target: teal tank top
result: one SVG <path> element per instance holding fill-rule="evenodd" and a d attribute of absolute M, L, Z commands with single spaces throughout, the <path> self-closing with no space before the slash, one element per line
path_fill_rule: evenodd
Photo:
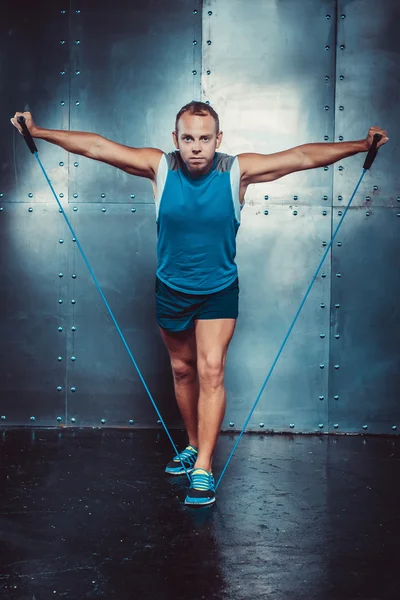
<path fill-rule="evenodd" d="M 187 168 L 178 150 L 170 153 L 162 155 L 157 173 L 156 220 L 157 228 L 157 253 L 158 263 L 156 275 L 168 286 L 178 291 L 191 294 L 206 294 L 219 291 L 230 285 L 237 278 L 236 251 L 236 237 L 240 224 L 240 211 L 242 207 L 239 200 L 240 172 L 237 156 L 216 152 L 211 170 L 205 175 L 194 178 Z"/>

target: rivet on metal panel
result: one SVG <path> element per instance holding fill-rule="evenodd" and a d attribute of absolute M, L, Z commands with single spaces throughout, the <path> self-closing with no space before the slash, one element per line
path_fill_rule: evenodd
<path fill-rule="evenodd" d="M 136 198 L 135 197 L 135 194 L 131 194 L 130 197 L 132 199 Z"/>
<path fill-rule="evenodd" d="M 76 11 L 76 14 L 80 14 L 81 12 L 81 10 L 80 9 L 76 9 L 75 13 Z"/>
<path fill-rule="evenodd" d="M 129 424 L 133 425 L 134 424 L 134 420 L 132 419 L 130 419 L 129 422 Z"/>
<path fill-rule="evenodd" d="M 60 14 L 66 14 L 66 10 L 64 9 L 63 8 L 60 12 L 62 13 Z"/>
<path fill-rule="evenodd" d="M 101 419 L 101 423 L 104 424 L 106 423 L 106 421 L 103 417 L 103 419 Z"/>
<path fill-rule="evenodd" d="M 324 333 L 321 333 L 320 336 L 321 339 L 324 339 L 326 337 Z"/>
<path fill-rule="evenodd" d="M 60 355 L 58 358 L 58 361 L 62 362 L 60 361 L 62 361 L 62 357 Z"/>
<path fill-rule="evenodd" d="M 28 212 L 33 212 L 33 208 L 31 207 L 29 207 L 28 210 Z"/>
<path fill-rule="evenodd" d="M 337 278 L 341 278 L 342 274 L 341 276 L 341 273 L 337 273 L 336 276 Z"/>
<path fill-rule="evenodd" d="M 269 211 L 268 210 L 264 210 L 264 214 L 267 215 L 269 214 Z"/>
<path fill-rule="evenodd" d="M 76 357 L 74 356 L 72 356 L 71 359 L 72 362 L 75 362 L 76 361 Z"/>
<path fill-rule="evenodd" d="M 343 214 L 341 210 L 338 211 L 338 216 L 342 216 L 342 214 Z"/>
<path fill-rule="evenodd" d="M 2 415 L 1 418 L 1 420 L 6 420 L 6 416 L 4 415 Z"/>
<path fill-rule="evenodd" d="M 320 395 L 322 396 L 319 396 L 319 400 L 322 401 L 324 400 L 324 396 Z"/>
<path fill-rule="evenodd" d="M 78 45 L 80 44 L 80 40 L 75 40 L 75 44 Z"/>
<path fill-rule="evenodd" d="M 63 273 L 61 271 L 59 274 L 60 279 L 61 278 L 63 277 Z"/>
<path fill-rule="evenodd" d="M 370 214 L 370 211 L 367 211 L 366 214 L 367 217 L 370 216 L 371 212 Z"/>
<path fill-rule="evenodd" d="M 105 193 L 101 193 L 101 198 L 105 198 L 106 196 L 106 194 Z"/>
<path fill-rule="evenodd" d="M 339 106 L 339 110 L 342 111 L 344 111 L 344 107 L 343 106 Z"/>
<path fill-rule="evenodd" d="M 60 105 L 63 106 L 65 105 L 65 101 L 60 101 Z"/>
<path fill-rule="evenodd" d="M 294 428 L 295 426 L 294 422 L 293 424 L 292 422 L 289 426 L 291 427 L 289 428 Z"/>
<path fill-rule="evenodd" d="M 77 76 L 78 75 L 80 74 L 80 70 L 76 70 L 75 72 Z"/>
<path fill-rule="evenodd" d="M 269 198 L 268 194 L 267 196 L 266 194 L 264 197 L 265 200 L 268 200 Z"/>
<path fill-rule="evenodd" d="M 294 195 L 293 198 L 296 202 L 298 200 L 298 196 L 296 195 Z"/>
<path fill-rule="evenodd" d="M 319 426 L 319 427 L 321 430 L 324 426 L 324 424 L 320 423 Z"/>
<path fill-rule="evenodd" d="M 396 424 L 395 426 L 394 424 L 392 427 L 392 430 L 396 430 L 397 428 Z"/>
<path fill-rule="evenodd" d="M 339 76 L 340 81 L 343 81 L 344 80 L 344 76 L 342 75 Z"/>
<path fill-rule="evenodd" d="M 325 111 L 329 111 L 330 109 L 330 108 L 327 104 L 324 108 Z"/>
<path fill-rule="evenodd" d="M 60 193 L 59 196 L 60 198 L 64 198 L 64 194 L 62 193 Z"/>
<path fill-rule="evenodd" d="M 76 327 L 74 326 L 72 326 L 71 329 L 74 333 L 76 331 Z"/>
<path fill-rule="evenodd" d="M 330 20 L 331 19 L 331 15 L 327 14 L 326 17 L 326 19 Z"/>
<path fill-rule="evenodd" d="M 79 163 L 78 162 L 74 162 L 74 167 L 78 167 L 79 165 Z"/>
<path fill-rule="evenodd" d="M 336 303 L 335 306 L 335 308 L 340 308 L 340 304 L 338 303 Z"/>
<path fill-rule="evenodd" d="M 328 166 L 324 166 L 324 171 L 328 171 L 329 169 L 329 167 Z"/>
<path fill-rule="evenodd" d="M 295 209 L 293 212 L 293 216 L 294 214 L 296 216 L 298 213 L 297 209 L 296 211 Z"/>
<path fill-rule="evenodd" d="M 211 45 L 212 44 L 211 40 L 207 40 L 207 45 Z"/>
<path fill-rule="evenodd" d="M 327 215 L 327 211 L 325 209 L 323 212 L 322 210 L 322 215 L 325 216 Z"/>
<path fill-rule="evenodd" d="M 63 75 L 61 76 L 65 75 L 65 71 L 63 69 L 61 72 L 60 70 L 60 75 Z"/>
<path fill-rule="evenodd" d="M 62 391 L 62 386 L 58 386 L 57 389 L 57 391 Z"/>
<path fill-rule="evenodd" d="M 192 73 L 193 75 L 197 75 L 197 71 L 195 70 L 193 70 Z"/>
<path fill-rule="evenodd" d="M 334 428 L 336 429 L 340 426 L 338 424 L 334 424 Z"/>
<path fill-rule="evenodd" d="M 334 366 L 335 370 L 339 370 L 340 366 L 337 364 L 335 365 Z"/>
<path fill-rule="evenodd" d="M 397 197 L 397 201 L 400 202 L 400 197 Z"/>
<path fill-rule="evenodd" d="M 335 336 L 335 339 L 340 339 L 340 334 L 335 334 L 334 338 Z"/>
<path fill-rule="evenodd" d="M 397 216 L 400 217 L 400 213 L 397 213 Z M 2 208 L 1 210 L 3 210 Z"/>
<path fill-rule="evenodd" d="M 324 195 L 323 198 L 324 201 L 327 201 L 328 200 L 328 196 L 326 195 Z"/>
<path fill-rule="evenodd" d="M 331 78 L 327 75 L 325 77 L 326 82 L 327 81 Z"/>
<path fill-rule="evenodd" d="M 373 188 L 374 191 L 377 191 L 378 190 L 378 186 L 376 185 L 374 185 Z"/>
<path fill-rule="evenodd" d="M 340 247 L 342 246 L 342 242 L 338 241 L 340 242 L 337 242 L 337 246 Z"/>
<path fill-rule="evenodd" d="M 328 141 L 329 140 L 329 136 L 325 135 L 324 138 L 325 141 Z"/>
<path fill-rule="evenodd" d="M 197 40 L 193 40 L 193 45 L 197 45 Z"/>
<path fill-rule="evenodd" d="M 334 398 L 334 400 L 339 400 L 339 395 L 335 395 Z"/>
<path fill-rule="evenodd" d="M 58 416 L 56 420 L 59 422 L 63 421 L 62 420 L 62 417 L 60 416 Z"/>
<path fill-rule="evenodd" d="M 194 15 L 198 14 L 198 10 L 196 9 L 194 9 L 193 12 L 193 14 L 196 14 Z"/>
<path fill-rule="evenodd" d="M 341 44 L 340 47 L 341 50 L 344 50 L 345 49 L 345 45 L 343 44 Z"/>
<path fill-rule="evenodd" d="M 60 298 L 58 301 L 59 304 L 62 304 L 63 302 L 62 298 L 61 300 Z"/>
<path fill-rule="evenodd" d="M 262 422 L 259 424 L 260 428 L 263 428 L 264 427 L 264 423 Z"/>
<path fill-rule="evenodd" d="M 60 167 L 64 166 L 64 162 L 60 161 L 62 162 L 59 162 L 59 166 L 62 166 Z"/>
<path fill-rule="evenodd" d="M 341 16 L 341 19 L 345 19 L 346 17 L 345 13 L 344 15 L 343 13 Z"/>
<path fill-rule="evenodd" d="M 33 193 L 28 193 L 28 197 L 31 198 L 33 197 Z"/>
<path fill-rule="evenodd" d="M 366 196 L 366 201 L 370 201 L 371 199 L 371 197 L 370 196 Z"/>
<path fill-rule="evenodd" d="M 319 365 L 320 369 L 324 369 L 325 365 L 322 363 Z"/>
<path fill-rule="evenodd" d="M 339 166 L 338 169 L 339 171 L 343 171 L 344 169 L 344 167 L 343 166 Z"/>
<path fill-rule="evenodd" d="M 58 331 L 61 332 L 63 331 L 63 329 L 60 325 L 60 327 L 58 327 Z"/>
<path fill-rule="evenodd" d="M 64 243 L 64 241 L 65 240 L 61 239 L 59 241 L 60 244 Z"/>
<path fill-rule="evenodd" d="M 325 303 L 321 303 L 320 306 L 321 308 L 325 308 L 326 304 L 325 306 Z"/>
<path fill-rule="evenodd" d="M 326 278 L 326 273 L 322 273 L 321 276 L 322 278 Z"/>
<path fill-rule="evenodd" d="M 326 45 L 325 48 L 325 50 L 328 50 L 326 51 L 330 50 L 330 46 L 328 45 Z"/>
<path fill-rule="evenodd" d="M 107 207 L 102 207 L 102 212 L 105 213 L 107 209 L 105 208 Z"/>
<path fill-rule="evenodd" d="M 78 194 L 76 193 L 74 193 L 73 196 L 75 199 L 78 198 Z"/>
<path fill-rule="evenodd" d="M 132 207 L 131 212 L 135 213 L 133 212 L 136 212 L 136 208 L 133 208 Z"/>
<path fill-rule="evenodd" d="M 76 387 L 71 387 L 71 392 L 75 393 L 74 392 L 76 391 Z"/>
<path fill-rule="evenodd" d="M 75 242 L 76 242 L 76 238 L 72 238 L 72 241 Z"/>
<path fill-rule="evenodd" d="M 338 200 L 341 201 L 343 200 L 343 197 L 340 195 L 338 195 Z"/>
<path fill-rule="evenodd" d="M 35 421 L 35 417 L 33 416 L 31 416 L 30 419 L 31 421 Z"/>
<path fill-rule="evenodd" d="M 327 242 L 325 241 L 323 241 L 322 244 L 323 247 L 326 247 L 327 246 Z"/>
<path fill-rule="evenodd" d="M 80 105 L 80 101 L 75 101 L 76 106 Z"/>
<path fill-rule="evenodd" d="M 60 40 L 60 44 L 63 45 L 65 44 L 65 40 Z"/>
<path fill-rule="evenodd" d="M 72 423 L 75 423 L 76 422 L 76 418 L 72 417 L 71 420 Z"/>
<path fill-rule="evenodd" d="M 213 14 L 211 10 L 209 12 L 208 10 L 208 15 L 211 16 Z"/>
<path fill-rule="evenodd" d="M 368 425 L 365 424 L 362 426 L 364 430 L 368 429 Z"/>
<path fill-rule="evenodd" d="M 234 422 L 230 422 L 229 425 L 230 427 L 234 427 Z"/>
<path fill-rule="evenodd" d="M 206 71 L 207 75 L 210 75 L 212 73 L 210 72 L 212 71 L 208 70 Z"/>
<path fill-rule="evenodd" d="M 76 279 L 77 275 L 76 277 L 76 274 L 72 274 L 71 277 L 74 279 Z"/>
<path fill-rule="evenodd" d="M 344 139 L 344 137 L 343 136 L 339 136 L 338 140 L 339 138 L 339 141 L 343 141 Z"/>
<path fill-rule="evenodd" d="M 71 302 L 72 304 L 76 304 L 76 300 L 74 299 L 72 299 Z"/>

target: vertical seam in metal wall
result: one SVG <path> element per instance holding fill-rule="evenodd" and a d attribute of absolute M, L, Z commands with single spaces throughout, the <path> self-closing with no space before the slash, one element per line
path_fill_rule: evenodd
<path fill-rule="evenodd" d="M 331 430 L 331 384 L 333 382 L 331 366 L 332 362 L 332 352 L 333 348 L 332 343 L 333 315 L 333 254 L 334 244 L 330 250 L 330 313 L 329 324 L 328 363 L 327 400 L 327 405 L 328 435 Z M 334 46 L 335 52 L 334 56 L 333 73 L 334 88 L 333 91 L 333 113 L 334 117 L 333 122 L 333 143 L 336 139 L 336 84 L 337 62 L 338 18 L 339 5 L 339 0 L 334 0 L 334 16 L 335 20 L 334 27 Z M 333 163 L 332 167 L 331 188 L 331 225 L 330 238 L 332 240 L 334 223 L 334 203 L 335 175 L 335 168 Z"/>
<path fill-rule="evenodd" d="M 200 51 L 199 68 L 200 72 L 199 85 L 198 96 L 200 101 L 204 101 L 203 94 L 203 36 L 203 29 L 204 7 L 204 0 L 200 0 L 199 10 L 200 16 L 199 30 L 200 40 Z"/>
<path fill-rule="evenodd" d="M 68 92 L 67 96 L 68 104 L 68 131 L 71 127 L 71 76 L 72 54 L 71 50 L 72 32 L 72 0 L 70 0 L 69 5 L 68 34 Z M 68 281 L 67 280 L 66 292 L 68 295 L 70 286 L 74 286 L 74 281 L 70 277 L 70 252 L 73 252 L 74 248 L 69 245 L 65 248 L 67 253 L 66 260 L 66 265 Z M 65 362 L 65 426 L 68 426 L 68 374 L 69 362 L 67 359 Z M 70 192 L 70 163 L 71 159 L 69 151 L 67 154 L 67 206 L 69 206 Z M 68 312 L 67 310 L 65 328 L 65 354 L 66 360 L 68 355 L 68 336 L 70 333 L 68 319 Z"/>

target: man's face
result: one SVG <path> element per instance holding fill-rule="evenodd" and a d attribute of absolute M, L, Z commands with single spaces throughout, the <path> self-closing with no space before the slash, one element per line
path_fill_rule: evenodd
<path fill-rule="evenodd" d="M 201 116 L 184 113 L 179 120 L 178 125 L 178 133 L 174 132 L 172 133 L 175 146 L 180 152 L 180 154 L 188 169 L 191 173 L 202 175 L 211 169 L 216 149 L 220 146 L 222 139 L 222 131 L 217 136 L 215 122 L 211 115 Z"/>

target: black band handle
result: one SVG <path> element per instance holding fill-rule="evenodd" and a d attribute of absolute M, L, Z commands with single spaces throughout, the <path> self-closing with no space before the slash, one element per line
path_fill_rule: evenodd
<path fill-rule="evenodd" d="M 19 124 L 20 124 L 22 128 L 25 141 L 27 145 L 33 155 L 37 150 L 35 143 L 26 125 L 24 116 L 20 116 L 16 118 Z"/>
<path fill-rule="evenodd" d="M 373 142 L 369 150 L 363 166 L 364 169 L 368 170 L 372 165 L 375 159 L 378 150 L 377 148 L 377 144 L 380 140 L 383 137 L 379 134 L 374 134 L 373 138 L 374 138 Z"/>

